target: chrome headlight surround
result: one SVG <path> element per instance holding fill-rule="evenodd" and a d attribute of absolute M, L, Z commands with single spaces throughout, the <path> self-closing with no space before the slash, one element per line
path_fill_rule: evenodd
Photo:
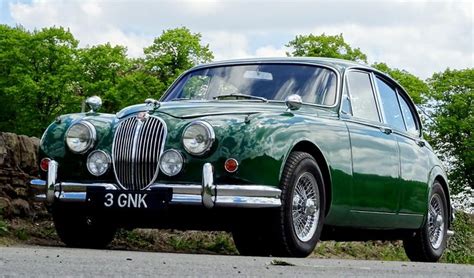
<path fill-rule="evenodd" d="M 175 176 L 181 172 L 184 166 L 184 158 L 182 154 L 178 151 L 174 149 L 170 149 L 163 152 L 160 158 L 160 168 L 161 172 L 168 176 Z M 177 161 L 173 161 L 169 159 L 174 157 Z M 170 165 L 176 167 L 174 168 L 170 167 Z"/>
<path fill-rule="evenodd" d="M 66 144 L 73 153 L 82 154 L 86 152 L 93 147 L 96 141 L 96 130 L 94 126 L 90 123 L 86 121 L 81 121 L 71 125 L 66 132 L 65 137 Z M 76 131 L 77 132 L 87 132 L 85 138 L 71 137 L 71 133 Z M 83 130 L 81 131 L 74 130 L 78 128 L 83 128 Z M 81 140 L 82 138 L 85 142 L 86 140 L 85 144 L 82 142 L 76 142 Z M 84 146 L 80 146 L 81 143 Z"/>
<path fill-rule="evenodd" d="M 110 167 L 112 161 L 109 154 L 104 151 L 100 150 L 93 150 L 88 156 L 86 164 L 89 173 L 95 176 L 100 176 L 106 173 Z M 98 162 L 98 160 L 97 159 L 93 161 L 91 160 L 98 155 L 102 155 L 103 161 Z M 94 162 L 97 170 L 98 169 L 98 171 L 93 171 L 92 168 Z M 97 168 L 97 164 L 101 164 L 102 168 L 99 169 Z"/>
<path fill-rule="evenodd" d="M 211 148 L 215 140 L 215 135 L 213 127 L 207 122 L 201 120 L 192 122 L 184 129 L 182 137 L 182 141 L 184 148 L 189 154 L 197 156 L 203 155 L 208 152 Z"/>

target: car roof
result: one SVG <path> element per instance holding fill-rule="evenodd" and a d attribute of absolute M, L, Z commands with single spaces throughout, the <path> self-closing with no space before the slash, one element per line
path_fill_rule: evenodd
<path fill-rule="evenodd" d="M 216 66 L 229 65 L 243 64 L 264 63 L 292 63 L 297 64 L 301 63 L 319 65 L 328 66 L 336 69 L 342 72 L 347 68 L 352 67 L 371 69 L 374 69 L 368 66 L 368 65 L 346 60 L 333 58 L 313 57 L 275 57 L 273 58 L 258 58 L 236 59 L 218 61 L 199 65 L 193 68 L 194 69 Z"/>

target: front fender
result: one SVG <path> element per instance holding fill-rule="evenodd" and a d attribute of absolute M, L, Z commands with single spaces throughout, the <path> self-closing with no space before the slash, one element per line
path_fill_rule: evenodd
<path fill-rule="evenodd" d="M 58 162 L 60 166 L 58 169 L 58 180 L 80 180 L 97 179 L 87 171 L 85 164 L 86 164 L 87 154 L 76 154 L 70 151 L 67 146 L 65 140 L 65 136 L 67 131 L 72 124 L 84 120 L 89 122 L 95 127 L 97 134 L 97 141 L 93 149 L 100 149 L 106 151 L 110 154 L 113 137 L 113 128 L 117 120 L 115 116 L 111 114 L 87 113 L 77 113 L 64 115 L 59 117 L 47 128 L 42 137 L 39 148 L 39 159 L 47 157 Z M 41 172 L 41 177 L 44 178 L 46 173 Z"/>

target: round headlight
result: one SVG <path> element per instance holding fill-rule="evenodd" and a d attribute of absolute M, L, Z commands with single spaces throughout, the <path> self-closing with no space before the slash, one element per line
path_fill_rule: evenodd
<path fill-rule="evenodd" d="M 72 152 L 77 153 L 83 153 L 90 149 L 93 145 L 95 141 L 96 137 L 96 131 L 93 125 L 85 121 L 83 121 L 72 125 L 68 130 L 66 134 L 66 141 L 67 145 Z"/>
<path fill-rule="evenodd" d="M 87 160 L 87 168 L 90 173 L 95 176 L 99 176 L 104 174 L 108 169 L 111 161 L 110 157 L 106 152 L 99 150 L 97 150 L 90 153 Z"/>
<path fill-rule="evenodd" d="M 189 153 L 193 155 L 203 155 L 211 148 L 214 141 L 215 137 L 214 131 L 212 127 L 209 123 L 202 121 L 195 121 L 187 126 L 184 131 L 183 136 L 183 143 L 185 150 Z"/>
<path fill-rule="evenodd" d="M 182 169 L 184 161 L 183 156 L 178 151 L 171 149 L 172 150 L 168 150 L 163 153 L 160 159 L 160 168 L 163 173 L 169 176 L 174 176 L 178 174 Z"/>

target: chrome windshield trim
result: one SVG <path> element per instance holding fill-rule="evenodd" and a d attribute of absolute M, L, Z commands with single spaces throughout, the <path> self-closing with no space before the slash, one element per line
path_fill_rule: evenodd
<path fill-rule="evenodd" d="M 165 102 L 164 100 L 175 88 L 181 81 L 185 77 L 192 72 L 210 68 L 230 66 L 249 65 L 273 64 L 294 65 L 300 65 L 317 67 L 324 68 L 330 70 L 336 74 L 336 98 L 333 105 L 312 104 L 313 105 L 326 108 L 336 108 L 340 106 L 342 82 L 340 70 L 335 66 L 330 65 L 321 63 L 317 61 L 312 62 L 302 61 L 246 61 L 225 62 L 219 63 L 204 65 L 197 66 L 186 71 L 179 76 L 174 81 L 163 94 L 159 101 L 161 102 Z M 275 100 L 268 99 L 268 103 Z M 309 104 L 304 102 L 303 102 L 305 104 Z M 284 103 L 284 99 L 282 102 Z"/>

